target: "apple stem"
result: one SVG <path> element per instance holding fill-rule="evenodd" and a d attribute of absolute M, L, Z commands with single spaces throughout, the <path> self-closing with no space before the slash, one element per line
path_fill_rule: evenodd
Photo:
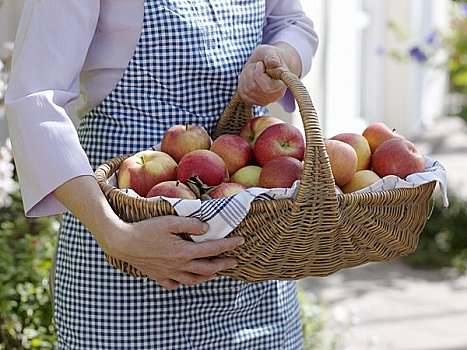
<path fill-rule="evenodd" d="M 185 122 L 186 131 L 188 131 L 189 125 L 189 123 L 187 122 Z"/>
<path fill-rule="evenodd" d="M 394 128 L 393 127 L 392 132 L 395 132 L 396 130 L 396 128 Z"/>
<path fill-rule="evenodd" d="M 176 187 L 178 187 L 180 183 L 180 182 L 178 179 L 176 182 Z"/>

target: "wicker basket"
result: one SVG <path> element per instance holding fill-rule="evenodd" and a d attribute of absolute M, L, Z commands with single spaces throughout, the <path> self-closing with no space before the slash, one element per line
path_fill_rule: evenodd
<path fill-rule="evenodd" d="M 336 194 L 334 184 L 318 118 L 309 95 L 300 80 L 289 72 L 279 69 L 267 71 L 273 78 L 283 80 L 296 98 L 304 125 L 306 149 L 302 179 L 295 198 L 253 202 L 247 216 L 230 235 L 242 235 L 245 239 L 245 244 L 224 256 L 234 256 L 239 263 L 235 269 L 227 270 L 221 274 L 250 282 L 258 282 L 268 280 L 295 280 L 310 276 L 326 276 L 344 268 L 353 267 L 367 263 L 388 261 L 416 250 L 419 236 L 430 213 L 430 199 L 436 184 L 432 182 L 412 189 L 398 189 L 360 194 Z M 164 201 L 151 201 L 144 198 L 130 197 L 107 183 L 107 179 L 116 171 L 127 155 L 112 159 L 99 166 L 96 172 L 98 183 L 116 213 L 125 221 L 134 222 L 161 215 L 177 215 L 170 204 Z M 241 101 L 239 95 L 235 94 L 218 122 L 213 139 L 225 133 L 238 134 L 241 127 L 252 115 L 252 108 Z M 107 256 L 110 263 L 117 268 L 135 276 L 144 276 L 141 272 L 123 261 Z"/>

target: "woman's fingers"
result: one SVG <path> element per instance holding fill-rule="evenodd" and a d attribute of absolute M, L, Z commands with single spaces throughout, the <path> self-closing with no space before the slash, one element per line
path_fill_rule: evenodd
<path fill-rule="evenodd" d="M 164 288 L 171 289 L 177 288 L 179 284 L 191 285 L 205 282 L 215 277 L 217 272 L 237 266 L 234 258 L 213 258 L 220 254 L 234 249 L 243 244 L 244 239 L 238 236 L 208 241 L 199 243 L 185 240 L 178 236 L 179 233 L 202 234 L 206 232 L 208 226 L 198 219 L 173 216 L 165 216 L 146 220 L 123 226 L 130 231 L 124 233 L 119 237 L 126 237 L 121 241 L 117 242 L 118 248 L 114 251 L 118 254 L 110 254 L 127 262 L 141 271 L 150 278 L 161 284 Z"/>
<path fill-rule="evenodd" d="M 266 73 L 266 69 L 282 67 L 287 69 L 287 65 L 281 55 L 284 53 L 283 50 L 275 46 L 265 45 L 261 45 L 256 48 L 243 68 L 239 78 L 238 91 L 243 101 L 249 104 L 254 104 L 264 106 L 274 102 L 280 99 L 285 94 L 286 88 L 285 84 L 281 81 L 273 79 Z"/>
<path fill-rule="evenodd" d="M 172 279 L 165 279 L 158 282 L 163 288 L 171 290 L 178 288 L 180 285 L 180 283 Z"/>
<path fill-rule="evenodd" d="M 151 272 L 147 276 L 157 281 L 159 279 L 158 283 L 166 289 L 176 289 L 180 284 L 187 285 L 194 285 L 207 282 L 218 277 L 218 273 L 221 271 L 233 268 L 237 266 L 235 259 L 229 258 L 222 259 L 204 259 L 194 260 L 184 265 L 183 269 L 173 271 L 165 278 L 160 279 L 157 275 L 152 276 Z"/>
<path fill-rule="evenodd" d="M 194 260 L 186 265 L 186 271 L 174 273 L 169 280 L 162 281 L 160 284 L 169 289 L 176 288 L 181 284 L 186 285 L 194 285 L 207 282 L 218 277 L 218 273 L 221 271 L 233 268 L 237 266 L 235 259 L 229 258 L 222 259 L 204 259 Z"/>
<path fill-rule="evenodd" d="M 235 236 L 226 238 L 207 241 L 199 243 L 195 243 L 189 242 L 192 246 L 189 248 L 184 250 L 185 254 L 189 254 L 189 260 L 202 258 L 213 257 L 225 252 L 233 250 L 238 247 L 244 243 L 244 238 L 239 236 Z"/>
<path fill-rule="evenodd" d="M 201 235 L 207 232 L 209 228 L 209 225 L 198 219 L 194 218 L 171 216 L 165 217 L 161 217 L 159 221 L 160 224 L 165 226 L 168 231 L 175 234 L 185 233 L 195 235 Z"/>
<path fill-rule="evenodd" d="M 281 81 L 271 78 L 265 71 L 265 66 L 263 61 L 247 64 L 241 74 L 238 89 L 240 95 L 243 101 L 250 104 L 263 105 L 261 106 L 267 105 L 281 98 L 285 94 L 286 88 L 285 84 Z"/>
<path fill-rule="evenodd" d="M 190 262 L 186 265 L 186 270 L 194 274 L 201 275 L 206 277 L 210 277 L 214 276 L 221 271 L 229 269 L 235 268 L 238 264 L 236 260 L 232 258 L 216 258 L 214 259 L 202 259 L 194 260 Z"/>
<path fill-rule="evenodd" d="M 207 282 L 217 277 L 216 275 L 207 276 L 195 274 L 187 272 L 180 272 L 171 277 L 173 278 L 172 279 L 180 284 L 184 285 L 191 286 Z"/>

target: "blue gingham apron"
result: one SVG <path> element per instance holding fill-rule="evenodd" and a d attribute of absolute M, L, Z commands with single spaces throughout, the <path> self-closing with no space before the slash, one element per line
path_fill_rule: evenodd
<path fill-rule="evenodd" d="M 54 294 L 56 322 L 60 349 L 217 349 L 302 349 L 302 336 L 295 282 L 273 281 L 251 285 L 225 276 L 197 286 L 182 286 L 175 290 L 166 290 L 151 280 L 127 275 L 111 267 L 91 234 L 70 214 L 64 214 L 57 252 Z M 148 148 L 159 142 L 163 134 L 170 126 L 187 122 L 202 125 L 210 132 L 235 90 L 240 70 L 252 51 L 261 41 L 265 1 L 251 0 L 226 0 L 218 1 L 196 0 L 155 1 L 146 0 L 142 32 L 136 50 L 121 80 L 107 98 L 82 120 L 79 129 L 80 139 L 94 169 L 106 159 Z"/>

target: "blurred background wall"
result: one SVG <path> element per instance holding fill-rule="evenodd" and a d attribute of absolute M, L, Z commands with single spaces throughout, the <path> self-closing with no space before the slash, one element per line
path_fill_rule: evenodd
<path fill-rule="evenodd" d="M 321 125 L 325 136 L 331 136 L 339 132 L 347 131 L 361 132 L 367 123 L 378 120 L 386 122 L 401 133 L 410 136 L 431 123 L 433 119 L 443 114 L 447 87 L 447 75 L 444 70 L 427 67 L 414 63 L 400 62 L 381 53 L 385 50 L 399 44 L 393 32 L 388 29 L 388 23 L 393 21 L 406 31 L 407 36 L 410 40 L 424 42 L 434 30 L 445 30 L 449 25 L 449 16 L 450 0 L 315 0 L 302 2 L 304 9 L 314 21 L 321 40 L 320 48 L 311 72 L 304 80 L 321 120 Z M 300 123 L 300 115 L 293 114 L 290 118 L 296 123 Z"/>

